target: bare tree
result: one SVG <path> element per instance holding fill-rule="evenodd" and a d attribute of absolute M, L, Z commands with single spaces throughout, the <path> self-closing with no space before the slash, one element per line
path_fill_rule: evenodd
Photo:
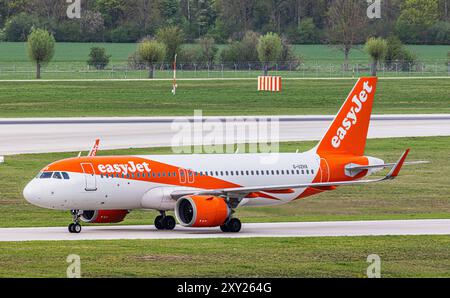
<path fill-rule="evenodd" d="M 224 1 L 218 1 L 222 15 L 222 18 L 225 23 L 232 28 L 237 31 L 241 31 L 241 34 L 253 28 L 254 11 L 256 0 L 248 0 L 244 1 L 238 0 L 224 0 Z"/>
<path fill-rule="evenodd" d="M 271 5 L 271 9 L 270 18 L 274 29 L 279 33 L 281 33 L 282 17 L 283 19 L 284 14 L 288 12 L 290 8 L 290 4 L 288 0 L 272 0 L 270 1 Z"/>
<path fill-rule="evenodd" d="M 60 21 L 67 17 L 66 13 L 67 5 L 66 1 L 42 0 L 32 0 L 30 1 L 26 1 L 27 5 L 26 9 L 28 13 L 32 14 L 36 14 L 41 16 L 45 16 L 48 19 L 54 19 Z"/>
<path fill-rule="evenodd" d="M 329 43 L 334 46 L 337 45 L 344 53 L 344 69 L 348 71 L 348 65 L 349 55 L 351 50 L 355 44 L 360 43 L 364 40 L 364 30 L 368 20 L 365 7 L 363 5 L 366 1 L 354 0 L 333 0 L 328 11 L 328 23 L 327 34 Z"/>
<path fill-rule="evenodd" d="M 156 25 L 160 23 L 161 17 L 159 7 L 159 1 L 151 0 L 128 0 L 124 2 L 127 4 L 124 7 L 126 19 L 136 21 L 137 23 L 144 32 L 147 33 L 149 29 Z"/>

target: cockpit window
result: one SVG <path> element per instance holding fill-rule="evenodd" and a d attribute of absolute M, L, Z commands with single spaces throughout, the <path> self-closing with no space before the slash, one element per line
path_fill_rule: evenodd
<path fill-rule="evenodd" d="M 54 172 L 43 172 L 40 176 L 39 178 L 42 179 L 47 179 L 52 177 L 53 173 Z"/>
<path fill-rule="evenodd" d="M 67 175 L 69 174 L 65 172 L 61 172 L 62 175 L 64 179 L 70 179 L 69 175 Z"/>
<path fill-rule="evenodd" d="M 55 179 L 62 179 L 61 173 L 59 172 L 54 172 L 53 177 Z"/>

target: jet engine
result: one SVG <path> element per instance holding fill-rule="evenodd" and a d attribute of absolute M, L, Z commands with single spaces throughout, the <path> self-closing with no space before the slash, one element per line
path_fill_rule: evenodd
<path fill-rule="evenodd" d="M 117 223 L 123 221 L 126 216 L 129 212 L 128 210 L 83 210 L 81 215 L 80 218 L 83 222 L 92 223 Z"/>
<path fill-rule="evenodd" d="M 175 212 L 178 222 L 182 225 L 188 227 L 214 227 L 223 225 L 231 215 L 231 209 L 227 204 L 223 198 L 213 196 L 196 195 L 192 196 L 181 197 L 177 202 L 175 208 Z"/>

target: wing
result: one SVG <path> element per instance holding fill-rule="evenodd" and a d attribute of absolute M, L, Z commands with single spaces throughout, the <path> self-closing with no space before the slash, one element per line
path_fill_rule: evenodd
<path fill-rule="evenodd" d="M 270 192 L 282 192 L 294 189 L 307 188 L 307 187 L 320 188 L 332 187 L 350 185 L 362 184 L 385 181 L 395 179 L 398 175 L 402 167 L 409 152 L 408 148 L 398 160 L 390 171 L 385 177 L 378 179 L 364 180 L 342 181 L 331 182 L 309 183 L 300 184 L 280 185 L 253 186 L 249 187 L 244 187 L 228 188 L 208 190 L 185 190 L 175 191 L 171 193 L 172 198 L 177 199 L 187 195 L 210 195 L 217 196 L 236 197 L 241 198 L 253 192 L 265 191 Z"/>

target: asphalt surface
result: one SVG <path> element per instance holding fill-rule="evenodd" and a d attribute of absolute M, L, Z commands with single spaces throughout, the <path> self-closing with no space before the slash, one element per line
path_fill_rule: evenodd
<path fill-rule="evenodd" d="M 363 221 L 315 222 L 256 223 L 243 224 L 241 232 L 237 233 L 222 233 L 219 228 L 187 228 L 178 226 L 172 231 L 158 231 L 152 226 L 128 226 L 124 225 L 114 226 L 84 226 L 80 234 L 72 234 L 68 232 L 66 227 L 9 228 L 0 228 L 0 241 L 24 241 L 47 240 L 105 240 L 128 239 L 184 239 L 207 238 L 237 238 L 260 237 L 314 237 L 359 236 L 406 235 L 450 235 L 450 219 L 428 219 L 426 220 L 397 220 Z"/>
<path fill-rule="evenodd" d="M 97 137 L 101 139 L 100 149 L 115 149 L 177 146 L 181 144 L 174 141 L 180 134 L 180 127 L 175 123 L 186 123 L 192 131 L 199 130 L 191 117 L 116 117 L 109 118 L 0 118 L 0 155 L 30 153 L 81 151 L 88 151 Z M 215 123 L 213 135 L 205 126 L 201 135 L 193 133 L 194 137 L 190 142 L 183 145 L 194 145 L 203 144 L 206 136 L 217 136 L 222 139 L 222 143 L 227 144 L 241 142 L 264 142 L 268 139 L 258 134 L 258 129 L 251 128 L 245 135 L 234 135 L 228 136 L 224 131 L 225 123 L 240 127 L 249 121 L 273 123 L 278 120 L 279 133 L 277 138 L 280 142 L 289 141 L 320 140 L 334 116 L 320 115 L 312 116 L 287 116 L 271 117 L 267 116 L 243 117 L 204 117 L 202 121 L 196 123 L 202 125 Z M 373 115 L 368 135 L 369 138 L 414 137 L 433 136 L 450 136 L 450 114 L 428 115 Z"/>

